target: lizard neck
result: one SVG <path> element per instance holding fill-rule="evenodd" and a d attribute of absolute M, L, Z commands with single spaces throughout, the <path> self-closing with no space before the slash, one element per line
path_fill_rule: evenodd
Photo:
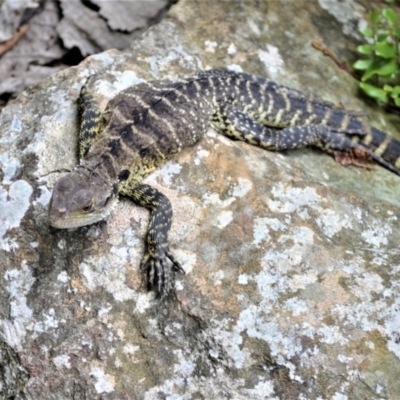
<path fill-rule="evenodd" d="M 79 167 L 88 170 L 91 174 L 95 175 L 103 181 L 113 184 L 118 181 L 118 176 L 119 170 L 112 157 L 111 158 L 108 154 L 104 154 L 99 157 L 88 157 L 81 160 Z"/>

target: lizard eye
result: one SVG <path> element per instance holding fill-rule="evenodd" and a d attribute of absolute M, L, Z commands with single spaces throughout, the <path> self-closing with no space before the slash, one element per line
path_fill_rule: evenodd
<path fill-rule="evenodd" d="M 93 208 L 93 206 L 91 205 L 87 206 L 86 206 L 81 209 L 85 212 L 88 212 L 92 210 Z"/>
<path fill-rule="evenodd" d="M 96 203 L 95 199 L 92 199 L 91 204 L 88 205 L 82 208 L 82 211 L 87 212 L 89 212 L 93 210 Z"/>

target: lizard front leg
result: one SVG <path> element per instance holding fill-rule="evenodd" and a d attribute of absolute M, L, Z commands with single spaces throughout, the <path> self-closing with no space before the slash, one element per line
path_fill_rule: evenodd
<path fill-rule="evenodd" d="M 88 152 L 92 144 L 99 136 L 103 129 L 103 120 L 98 104 L 91 91 L 87 86 L 88 82 L 87 81 L 81 90 L 78 102 L 79 108 L 79 113 L 81 118 L 81 122 L 79 138 L 79 159 L 81 160 Z"/>
<path fill-rule="evenodd" d="M 129 196 L 138 204 L 150 210 L 151 213 L 149 227 L 146 239 L 146 250 L 141 265 L 141 269 L 147 269 L 149 287 L 157 287 L 158 292 L 163 293 L 168 293 L 170 286 L 170 261 L 176 270 L 184 273 L 185 272 L 180 264 L 174 257 L 169 250 L 168 235 L 171 225 L 173 212 L 170 202 L 166 196 L 151 186 L 144 184 L 139 184 L 131 188 L 127 185 L 121 190 L 121 194 Z"/>

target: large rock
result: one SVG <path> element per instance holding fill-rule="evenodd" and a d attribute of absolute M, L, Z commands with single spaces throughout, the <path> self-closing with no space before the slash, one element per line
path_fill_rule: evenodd
<path fill-rule="evenodd" d="M 356 34 L 355 26 L 367 17 L 362 6 L 352 10 L 353 2 L 299 1 L 282 7 L 280 2 L 206 2 L 182 1 L 170 10 L 169 17 L 150 30 L 126 52 L 104 52 L 27 90 L 1 113 L 1 138 L 0 236 L 2 253 L 0 259 L 1 391 L 3 398 L 50 399 L 330 399 L 399 398 L 400 388 L 400 282 L 399 177 L 378 167 L 373 171 L 341 166 L 326 155 L 310 149 L 274 154 L 210 132 L 198 145 L 183 152 L 147 179 L 170 198 L 175 212 L 170 245 L 188 273 L 176 276 L 176 294 L 162 301 L 146 290 L 145 278 L 139 267 L 149 212 L 122 198 L 109 221 L 72 231 L 50 229 L 47 222 L 48 203 L 55 180 L 77 163 L 77 99 L 81 85 L 89 75 L 98 74 L 94 83 L 102 108 L 121 89 L 144 80 L 183 76 L 208 67 L 228 66 L 263 75 L 354 109 L 365 109 L 374 125 L 398 135 L 383 113 L 366 106 L 357 96 L 356 82 L 309 45 L 317 36 L 342 58 L 349 52 L 342 47 Z M 346 18 L 337 10 L 347 6 Z"/>

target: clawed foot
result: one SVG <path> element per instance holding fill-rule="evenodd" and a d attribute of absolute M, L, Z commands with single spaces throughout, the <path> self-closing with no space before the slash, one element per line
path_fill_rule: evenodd
<path fill-rule="evenodd" d="M 149 289 L 156 287 L 158 292 L 163 295 L 168 293 L 170 289 L 170 277 L 171 273 L 170 266 L 171 262 L 174 269 L 184 274 L 185 272 L 180 263 L 176 260 L 167 247 L 166 248 L 156 249 L 153 251 L 148 251 L 144 257 L 141 264 L 141 269 L 146 269 L 147 271 Z"/>

